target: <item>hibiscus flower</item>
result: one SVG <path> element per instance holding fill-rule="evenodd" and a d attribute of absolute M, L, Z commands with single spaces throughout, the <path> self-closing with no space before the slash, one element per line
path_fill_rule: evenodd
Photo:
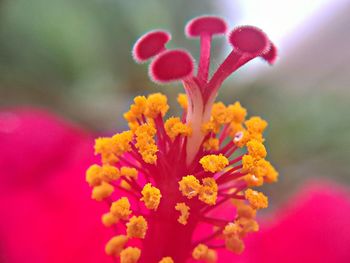
<path fill-rule="evenodd" d="M 89 187 L 84 183 L 85 169 L 95 161 L 92 157 L 93 135 L 88 133 L 56 116 L 42 110 L 27 108 L 15 109 L 3 109 L 0 113 L 0 189 L 0 206 L 1 212 L 0 223 L 0 262 L 11 263 L 83 262 L 87 263 L 106 262 L 114 262 L 104 254 L 104 246 L 111 234 L 101 223 L 100 214 L 106 210 L 91 200 Z M 310 184 L 306 184 L 299 192 L 267 218 L 261 219 L 261 231 L 246 239 L 246 249 L 242 255 L 236 256 L 229 252 L 219 251 L 219 262 L 291 262 L 344 263 L 350 260 L 348 245 L 350 241 L 350 199 L 348 190 L 333 183 L 315 181 Z"/>
<path fill-rule="evenodd" d="M 150 61 L 151 79 L 159 83 L 182 81 L 187 95 L 181 93 L 177 99 L 183 110 L 183 116 L 164 119 L 168 110 L 167 97 L 159 93 L 136 97 L 128 112 L 124 114 L 130 129 L 109 137 L 98 137 L 93 144 L 93 136 L 43 112 L 20 109 L 3 111 L 0 116 L 1 170 L 1 209 L 5 212 L 1 219 L 0 234 L 2 238 L 1 253 L 5 262 L 112 262 L 131 263 L 142 262 L 177 263 L 197 261 L 214 262 L 250 262 L 279 261 L 346 262 L 349 257 L 347 250 L 341 244 L 348 243 L 347 209 L 349 205 L 348 196 L 332 188 L 330 184 L 318 185 L 293 199 L 293 204 L 277 212 L 272 221 L 255 218 L 257 211 L 268 206 L 268 197 L 255 189 L 263 184 L 277 182 L 278 173 L 266 158 L 263 133 L 268 123 L 258 116 L 247 117 L 247 111 L 239 102 L 226 106 L 220 102 L 214 102 L 222 82 L 232 73 L 250 60 L 260 57 L 272 65 L 276 57 L 276 48 L 260 29 L 250 26 L 238 27 L 229 33 L 228 41 L 234 49 L 213 74 L 209 76 L 211 42 L 214 35 L 224 35 L 228 29 L 225 21 L 217 17 L 206 16 L 193 19 L 185 26 L 188 38 L 200 38 L 201 51 L 197 75 L 194 71 L 194 59 L 187 51 L 180 49 L 167 49 L 166 44 L 172 39 L 168 32 L 161 30 L 151 31 L 140 38 L 134 46 L 133 53 L 136 62 Z M 86 167 L 86 186 L 82 183 Z M 92 202 L 91 198 L 102 204 L 98 205 Z M 93 157 L 92 148 L 99 159 Z M 103 256 L 103 250 L 111 257 Z M 343 209 L 333 207 L 340 204 Z"/>

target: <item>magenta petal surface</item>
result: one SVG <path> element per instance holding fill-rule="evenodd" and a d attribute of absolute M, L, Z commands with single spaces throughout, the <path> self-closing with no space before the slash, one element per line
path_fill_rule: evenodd
<path fill-rule="evenodd" d="M 289 263 L 293 263 L 297 262 L 302 263 L 314 262 L 319 263 L 343 263 L 350 262 L 350 252 L 349 248 L 350 240 L 350 193 L 349 189 L 345 189 L 330 182 L 312 182 L 306 186 L 295 196 L 289 199 L 286 206 L 278 210 L 276 214 L 272 216 L 276 220 L 262 222 L 261 227 L 261 232 L 251 237 L 247 238 L 246 247 L 246 251 L 240 256 L 233 256 L 226 253 L 222 255 L 221 262 L 230 262 L 227 260 L 234 260 L 231 262 L 241 262 L 250 263 L 254 262 L 269 263 L 280 262 Z"/>
<path fill-rule="evenodd" d="M 2 145 L 0 163 L 0 179 L 1 183 L 0 200 L 1 215 L 0 220 L 0 254 L 4 262 L 15 263 L 33 263 L 84 262 L 88 263 L 103 262 L 112 262 L 110 258 L 104 256 L 104 245 L 110 235 L 100 223 L 100 215 L 104 212 L 103 208 L 90 199 L 91 191 L 84 181 L 86 168 L 93 162 L 93 141 L 92 136 L 55 116 L 38 109 L 7 109 L 0 112 L 0 141 Z"/>

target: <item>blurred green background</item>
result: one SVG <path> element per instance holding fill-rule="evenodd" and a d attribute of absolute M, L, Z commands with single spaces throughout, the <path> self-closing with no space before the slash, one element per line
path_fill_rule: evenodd
<path fill-rule="evenodd" d="M 198 41 L 186 40 L 182 30 L 186 21 L 195 16 L 205 14 L 216 14 L 228 18 L 232 27 L 240 16 L 240 5 L 234 1 L 187 0 L 175 1 L 150 0 L 146 1 L 98 0 L 1 0 L 0 5 L 0 107 L 29 105 L 44 108 L 64 116 L 88 129 L 97 132 L 114 131 L 126 128 L 121 114 L 126 111 L 134 96 L 159 91 L 173 96 L 182 91 L 181 86 L 159 86 L 150 82 L 147 75 L 147 65 L 138 65 L 132 61 L 131 48 L 136 39 L 146 31 L 156 28 L 167 28 L 173 36 L 170 46 L 187 47 L 196 58 L 199 51 Z M 267 188 L 274 204 L 278 204 L 291 194 L 297 186 L 310 178 L 324 178 L 350 184 L 350 94 L 349 89 L 350 77 L 349 56 L 350 36 L 344 30 L 349 27 L 350 4 L 346 4 L 332 13 L 301 23 L 287 41 L 281 41 L 279 62 L 272 68 L 260 61 L 247 66 L 225 82 L 219 97 L 228 104 L 238 100 L 248 109 L 251 115 L 258 114 L 269 121 L 269 127 L 266 135 L 271 161 L 277 166 L 281 176 L 278 184 Z M 213 67 L 217 66 L 228 50 L 224 39 L 215 40 Z M 176 104 L 173 99 L 170 103 L 174 108 Z"/>

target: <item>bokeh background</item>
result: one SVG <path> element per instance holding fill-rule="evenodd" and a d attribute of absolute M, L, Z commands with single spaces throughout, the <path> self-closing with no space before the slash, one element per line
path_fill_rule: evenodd
<path fill-rule="evenodd" d="M 268 120 L 270 125 L 266 136 L 271 160 L 277 167 L 281 175 L 279 183 L 267 189 L 274 205 L 284 201 L 299 185 L 309 178 L 326 178 L 346 184 L 350 184 L 350 50 L 350 2 L 346 0 L 282 1 L 268 0 L 264 1 L 252 0 L 183 0 L 179 1 L 151 0 L 144 1 L 128 0 L 1 0 L 0 5 L 0 107 L 17 106 L 33 106 L 46 109 L 74 122 L 95 133 L 115 131 L 126 128 L 121 114 L 126 111 L 134 96 L 159 91 L 173 96 L 182 91 L 181 86 L 159 86 L 150 82 L 147 75 L 147 66 L 134 63 L 131 54 L 131 48 L 136 39 L 146 31 L 156 28 L 169 29 L 174 37 L 170 46 L 187 48 L 197 57 L 199 41 L 186 39 L 182 31 L 186 21 L 195 16 L 203 14 L 216 14 L 227 18 L 231 27 L 240 24 L 251 24 L 261 27 L 277 45 L 280 51 L 278 61 L 273 68 L 260 61 L 249 64 L 232 76 L 222 88 L 219 98 L 228 103 L 238 100 L 249 109 L 251 115 L 257 114 Z M 213 67 L 217 66 L 229 51 L 224 39 L 215 39 Z M 170 101 L 175 108 L 176 102 Z"/>

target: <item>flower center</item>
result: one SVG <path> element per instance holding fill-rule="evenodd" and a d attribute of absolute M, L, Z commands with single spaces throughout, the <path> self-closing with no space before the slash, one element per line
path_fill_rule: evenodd
<path fill-rule="evenodd" d="M 220 102 L 214 103 L 220 85 L 236 69 L 255 57 L 259 56 L 271 63 L 275 60 L 276 49 L 261 30 L 250 26 L 240 27 L 230 32 L 228 41 L 234 48 L 210 79 L 209 75 L 211 42 L 213 35 L 225 35 L 227 28 L 226 24 L 221 18 L 208 16 L 196 18 L 189 22 L 185 29 L 189 38 L 200 38 L 201 50 L 198 71 L 194 76 L 194 60 L 188 52 L 180 49 L 168 50 L 165 46 L 171 37 L 166 31 L 152 31 L 140 38 L 134 46 L 133 54 L 137 63 L 153 59 L 150 65 L 151 76 L 154 81 L 164 83 L 181 80 L 187 94 L 179 94 L 178 101 L 183 110 L 183 117 L 165 117 L 168 111 L 167 97 L 159 93 L 136 97 L 128 112 L 123 115 L 131 129 L 110 137 L 96 138 L 95 152 L 101 156 L 102 165 L 91 165 L 86 174 L 86 180 L 92 188 L 92 198 L 107 203 L 109 209 L 102 217 L 102 221 L 105 226 L 114 228 L 116 233 L 106 245 L 106 253 L 111 256 L 120 258 L 121 263 L 145 262 L 178 263 L 185 262 L 191 255 L 194 259 L 215 262 L 217 257 L 216 251 L 225 248 L 236 253 L 241 253 L 244 248 L 243 238 L 248 234 L 258 230 L 258 225 L 255 220 L 256 210 L 267 207 L 268 201 L 265 195 L 250 188 L 261 186 L 264 182 L 271 183 L 277 180 L 278 174 L 271 164 L 265 160 L 267 153 L 263 144 L 264 139 L 262 134 L 268 124 L 258 116 L 246 119 L 247 111 L 237 102 L 227 106 Z M 222 206 L 232 207 L 231 217 L 226 217 L 220 214 Z"/>

